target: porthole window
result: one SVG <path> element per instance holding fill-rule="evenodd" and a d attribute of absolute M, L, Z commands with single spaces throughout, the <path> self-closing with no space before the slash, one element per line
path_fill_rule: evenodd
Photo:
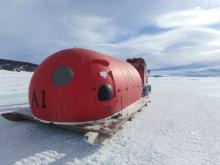
<path fill-rule="evenodd" d="M 52 81 L 55 85 L 60 86 L 64 86 L 68 84 L 73 78 L 74 77 L 74 73 L 72 69 L 70 67 L 64 66 L 63 67 L 59 67 L 56 69 L 55 70 L 52 75 Z"/>
<path fill-rule="evenodd" d="M 98 99 L 101 101 L 111 100 L 113 96 L 113 91 L 111 85 L 107 84 L 102 85 L 99 89 L 98 94 Z"/>

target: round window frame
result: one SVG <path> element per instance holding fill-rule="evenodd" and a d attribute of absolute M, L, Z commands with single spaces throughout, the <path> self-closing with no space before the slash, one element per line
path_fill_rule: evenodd
<path fill-rule="evenodd" d="M 73 80 L 75 76 L 75 73 L 73 69 L 69 66 L 65 66 L 67 65 L 63 66 L 59 66 L 54 69 L 52 73 L 51 78 L 52 84 L 56 86 L 57 87 L 64 87 L 70 84 Z M 55 75 L 58 70 L 61 69 L 65 69 L 63 68 L 68 68 L 70 71 L 71 78 L 69 80 L 62 84 L 61 83 L 57 83 L 55 79 L 57 78 L 55 78 L 56 76 Z"/>

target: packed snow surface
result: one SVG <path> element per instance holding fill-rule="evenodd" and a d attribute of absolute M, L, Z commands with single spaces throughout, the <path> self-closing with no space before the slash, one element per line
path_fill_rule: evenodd
<path fill-rule="evenodd" d="M 0 118 L 0 164 L 14 164 L 18 165 L 27 164 L 53 164 L 61 165 L 89 164 L 132 165 L 155 165 L 159 164 L 166 165 L 220 165 L 220 78 L 161 77 L 163 78 L 151 78 L 150 81 L 152 85 L 151 103 L 139 113 L 136 116 L 132 121 L 125 124 L 123 129 L 119 132 L 110 140 L 106 144 L 94 146 L 87 144 L 83 141 L 83 135 L 62 129 L 57 128 L 42 124 L 32 123 L 27 121 L 21 122 L 13 122 Z M 17 104 L 27 101 L 27 89 L 31 74 L 22 72 L 1 72 L 0 73 L 0 105 L 9 104 Z M 12 110 L 12 108 L 3 105 L 0 109 L 1 113 L 5 111 Z M 17 110 L 22 107 L 13 107 Z"/>
<path fill-rule="evenodd" d="M 27 103 L 28 96 L 27 94 L 29 82 L 31 77 L 33 73 L 29 72 L 16 72 L 0 70 L 0 107 L 4 105 L 15 104 L 20 104 Z"/>

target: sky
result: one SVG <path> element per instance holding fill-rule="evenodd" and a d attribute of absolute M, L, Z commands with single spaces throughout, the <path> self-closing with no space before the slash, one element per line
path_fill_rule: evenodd
<path fill-rule="evenodd" d="M 91 49 L 122 59 L 134 57 L 143 57 L 152 69 L 173 66 L 202 63 L 213 64 L 220 63 L 220 0 L 110 0 L 36 0 L 15 0 L 11 1 L 5 0 L 0 0 L 0 58 L 39 63 L 50 55 L 62 49 L 78 47 Z"/>

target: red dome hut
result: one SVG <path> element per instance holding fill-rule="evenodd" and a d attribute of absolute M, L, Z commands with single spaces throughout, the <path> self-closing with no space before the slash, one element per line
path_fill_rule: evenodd
<path fill-rule="evenodd" d="M 106 118 L 116 114 L 141 98 L 142 94 L 143 86 L 142 80 L 137 70 L 129 63 L 91 50 L 75 48 L 73 49 L 67 49 L 56 53 L 50 56 L 38 66 L 31 80 L 29 88 L 29 102 L 33 116 L 39 120 L 46 122 L 52 122 L 60 124 L 69 124 L 93 121 Z"/>

